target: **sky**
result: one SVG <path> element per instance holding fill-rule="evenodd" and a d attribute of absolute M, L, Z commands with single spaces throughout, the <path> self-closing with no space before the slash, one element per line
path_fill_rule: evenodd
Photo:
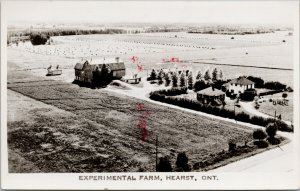
<path fill-rule="evenodd" d="M 154 23 L 158 22 L 169 23 L 225 23 L 282 24 L 288 25 L 293 24 L 298 5 L 296 1 L 265 1 L 261 2 L 255 1 L 210 1 L 212 2 L 204 1 L 151 1 L 109 1 L 44 1 L 13 1 L 5 3 L 5 7 L 8 23 L 17 21 L 50 22 L 86 22 L 109 23 L 118 23 L 122 22 L 135 23 L 143 23 L 147 22 Z"/>

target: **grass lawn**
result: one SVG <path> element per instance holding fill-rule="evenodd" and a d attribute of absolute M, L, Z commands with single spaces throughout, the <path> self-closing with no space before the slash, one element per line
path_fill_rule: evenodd
<path fill-rule="evenodd" d="M 8 121 L 8 143 L 10 151 L 10 172 L 31 172 L 27 169 L 18 171 L 16 162 L 15 157 L 19 157 L 28 162 L 29 167 L 33 165 L 36 171 L 49 172 L 88 172 L 155 171 L 155 136 L 158 135 L 159 142 L 158 146 L 159 156 L 164 156 L 168 155 L 174 168 L 178 152 L 185 151 L 189 158 L 189 163 L 194 171 L 202 171 L 224 165 L 233 160 L 237 160 L 260 150 L 253 146 L 242 147 L 247 141 L 251 146 L 252 138 L 252 130 L 236 124 L 208 118 L 180 111 L 115 94 L 109 93 L 104 90 L 94 90 L 87 88 L 81 88 L 73 84 L 54 81 L 40 81 L 25 83 L 9 83 L 8 88 L 17 92 L 22 99 L 15 99 L 16 96 L 9 96 L 12 100 L 8 100 L 8 113 L 10 117 Z M 146 142 L 140 141 L 143 135 L 141 128 L 137 126 L 145 111 L 150 113 L 146 123 Z M 234 153 L 228 153 L 228 140 L 235 140 L 240 147 L 240 152 Z M 144 104 L 144 109 L 140 111 L 136 109 L 136 104 Z M 29 105 L 25 105 L 24 97 L 28 99 Z"/>
<path fill-rule="evenodd" d="M 271 99 L 282 99 L 282 93 L 278 93 L 273 95 L 263 96 L 263 100 L 264 98 L 266 101 L 258 104 L 260 104 L 260 106 L 258 110 L 259 111 L 266 114 L 273 116 L 274 116 L 276 110 L 276 116 L 281 115 L 282 119 L 282 120 L 291 121 L 293 120 L 293 93 L 291 92 L 287 92 L 288 95 L 286 99 L 290 101 L 288 101 L 288 106 L 278 105 L 280 104 L 273 105 L 273 103 L 268 100 Z"/>

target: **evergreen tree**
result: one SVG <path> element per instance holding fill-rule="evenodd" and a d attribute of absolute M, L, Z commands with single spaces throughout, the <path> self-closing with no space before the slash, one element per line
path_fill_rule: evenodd
<path fill-rule="evenodd" d="M 198 71 L 196 78 L 196 80 L 200 80 L 202 77 L 202 72 L 200 71 Z"/>
<path fill-rule="evenodd" d="M 156 72 L 153 68 L 150 75 L 150 80 L 155 80 L 157 76 Z"/>
<path fill-rule="evenodd" d="M 192 72 L 189 72 L 188 79 L 188 89 L 193 89 L 193 77 Z"/>
<path fill-rule="evenodd" d="M 209 69 L 207 69 L 204 75 L 204 79 L 207 81 L 208 81 L 212 78 L 211 77 Z"/>
<path fill-rule="evenodd" d="M 218 76 L 218 72 L 217 68 L 215 68 L 212 73 L 212 80 L 213 82 L 217 81 Z"/>
<path fill-rule="evenodd" d="M 172 85 L 173 87 L 177 87 L 178 83 L 178 78 L 176 73 L 173 73 L 172 78 Z"/>
<path fill-rule="evenodd" d="M 158 82 L 158 84 L 162 84 L 163 82 L 163 70 L 160 70 L 157 76 Z"/>
<path fill-rule="evenodd" d="M 183 72 L 180 76 L 180 87 L 185 87 L 186 85 L 186 79 L 184 74 Z"/>
<path fill-rule="evenodd" d="M 169 74 L 168 73 L 164 75 L 166 76 L 164 77 L 165 79 L 165 86 L 169 86 L 171 81 Z"/>
<path fill-rule="evenodd" d="M 223 80 L 223 74 L 222 70 L 220 70 L 219 75 L 219 79 L 222 80 Z"/>

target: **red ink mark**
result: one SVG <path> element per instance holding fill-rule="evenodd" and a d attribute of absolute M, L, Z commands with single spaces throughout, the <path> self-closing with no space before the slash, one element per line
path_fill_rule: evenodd
<path fill-rule="evenodd" d="M 166 59 L 162 59 L 162 63 L 166 63 Z"/>
<path fill-rule="evenodd" d="M 141 116 L 140 115 L 139 121 L 137 125 L 138 128 L 141 129 L 141 141 L 144 142 L 147 140 L 148 133 L 147 128 L 147 121 L 150 116 L 150 112 L 148 111 L 144 111 Z M 136 106 L 136 110 L 141 111 L 143 111 L 145 109 L 144 104 L 142 103 L 138 103 Z"/>
<path fill-rule="evenodd" d="M 133 56 L 131 59 L 132 63 L 137 64 L 137 66 L 138 72 L 142 72 L 143 68 L 141 63 L 138 61 L 138 57 L 137 56 Z"/>
<path fill-rule="evenodd" d="M 136 110 L 140 111 L 143 110 L 144 110 L 144 104 L 143 103 L 140 103 L 136 104 Z"/>

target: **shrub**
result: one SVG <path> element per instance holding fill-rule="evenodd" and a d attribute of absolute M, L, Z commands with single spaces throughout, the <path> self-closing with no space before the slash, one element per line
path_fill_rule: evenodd
<path fill-rule="evenodd" d="M 250 116 L 247 114 L 243 112 L 241 113 L 236 114 L 236 118 L 235 119 L 239 121 L 245 122 L 249 122 L 250 120 Z"/>
<path fill-rule="evenodd" d="M 255 141 L 254 144 L 258 146 L 260 148 L 267 148 L 268 146 L 268 142 L 264 140 L 262 141 Z"/>
<path fill-rule="evenodd" d="M 267 133 L 269 137 L 274 138 L 278 129 L 276 124 L 274 123 L 269 123 L 266 127 L 266 133 Z"/>
<path fill-rule="evenodd" d="M 228 150 L 231 151 L 235 151 L 236 149 L 236 143 L 232 140 L 231 139 L 228 143 Z"/>
<path fill-rule="evenodd" d="M 270 144 L 275 145 L 277 145 L 281 143 L 281 140 L 277 138 L 273 137 L 268 137 L 267 140 Z"/>
<path fill-rule="evenodd" d="M 33 46 L 34 45 L 42 45 L 46 44 L 46 43 L 48 39 L 46 35 L 45 34 L 35 33 L 31 33 L 30 36 L 30 40 Z"/>
<path fill-rule="evenodd" d="M 194 85 L 194 89 L 195 91 L 199 91 L 208 87 L 210 86 L 206 83 L 206 82 L 202 80 L 197 80 L 199 81 L 196 81 Z"/>
<path fill-rule="evenodd" d="M 264 140 L 267 136 L 267 134 L 261 129 L 257 129 L 253 131 L 253 137 L 254 139 L 258 139 L 260 141 Z"/>
<path fill-rule="evenodd" d="M 189 171 L 191 170 L 189 165 L 188 164 L 188 157 L 187 157 L 185 152 L 181 152 L 183 153 L 179 153 L 177 156 L 176 165 L 178 168 L 182 168 L 184 172 L 185 171 Z"/>
<path fill-rule="evenodd" d="M 169 74 L 166 74 L 164 78 L 165 78 L 165 86 L 169 86 L 171 82 Z"/>
<path fill-rule="evenodd" d="M 161 157 L 159 163 L 158 163 L 156 171 L 159 172 L 172 172 L 172 167 L 170 162 L 167 156 L 165 157 Z"/>
<path fill-rule="evenodd" d="M 261 78 L 260 77 L 248 76 L 247 79 L 248 79 L 255 83 L 255 87 L 258 88 L 263 88 L 264 86 L 264 80 Z"/>
<path fill-rule="evenodd" d="M 273 81 L 269 82 L 267 82 L 264 84 L 264 88 L 275 90 L 282 90 L 286 89 L 286 85 L 276 81 L 275 82 Z"/>
<path fill-rule="evenodd" d="M 287 98 L 288 94 L 287 93 L 283 93 L 282 96 L 284 99 Z"/>

